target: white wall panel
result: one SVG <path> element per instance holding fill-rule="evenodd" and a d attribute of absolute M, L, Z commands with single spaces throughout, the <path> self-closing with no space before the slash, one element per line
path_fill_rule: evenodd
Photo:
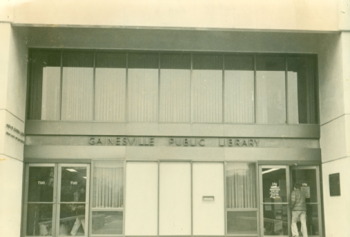
<path fill-rule="evenodd" d="M 225 235 L 224 212 L 224 184 L 223 163 L 194 163 L 193 166 L 193 235 Z M 213 196 L 215 200 L 211 201 L 203 200 L 203 196 Z"/>
<path fill-rule="evenodd" d="M 191 163 L 169 162 L 165 162 L 160 164 L 160 170 L 159 205 L 160 210 L 159 217 L 159 235 L 191 235 Z"/>
<path fill-rule="evenodd" d="M 148 162 L 130 162 L 126 164 L 126 191 L 125 224 L 125 235 L 157 235 L 158 198 L 158 163 Z"/>

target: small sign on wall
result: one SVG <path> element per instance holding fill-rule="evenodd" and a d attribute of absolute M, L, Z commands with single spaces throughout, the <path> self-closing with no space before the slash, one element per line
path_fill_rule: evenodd
<path fill-rule="evenodd" d="M 338 173 L 334 173 L 336 174 L 330 174 L 329 177 L 329 184 L 330 192 L 330 196 L 339 196 L 341 195 L 340 188 L 340 174 Z"/>

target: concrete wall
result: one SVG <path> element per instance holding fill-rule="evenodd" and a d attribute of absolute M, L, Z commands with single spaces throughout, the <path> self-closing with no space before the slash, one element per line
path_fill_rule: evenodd
<path fill-rule="evenodd" d="M 27 62 L 26 60 L 27 48 L 22 35 L 12 28 L 11 24 L 7 23 L 0 23 L 0 117 L 0 188 L 1 192 L 0 199 L 0 236 L 19 236 L 20 232 L 22 197 L 21 191 L 23 175 L 23 152 L 24 144 L 19 140 L 24 140 L 23 131 L 24 133 L 25 109 Z"/>
<path fill-rule="evenodd" d="M 336 31 L 339 27 L 349 29 L 349 17 L 348 6 L 349 0 L 267 0 L 263 1 L 257 0 L 220 0 L 216 1 L 190 0 L 167 1 L 157 0 L 97 0 L 53 0 L 49 1 L 41 0 L 12 0 L 1 4 L 6 6 L 0 12 L 0 17 L 7 19 L 12 19 L 14 24 L 45 25 L 78 26 L 121 27 L 147 27 L 166 28 L 170 27 L 179 28 L 185 27 L 194 28 L 239 29 L 258 30 L 309 31 Z"/>
<path fill-rule="evenodd" d="M 324 212 L 325 220 L 325 229 L 327 237 L 338 236 L 350 236 L 350 228 L 347 223 L 350 221 L 350 216 L 348 211 L 343 211 L 350 209 L 349 197 L 350 191 L 349 187 L 350 177 L 349 173 L 350 163 L 350 98 L 349 94 L 350 90 L 350 58 L 349 54 L 350 50 L 350 33 L 344 31 L 343 33 L 326 37 L 321 41 L 320 48 L 319 66 L 320 94 L 320 109 L 321 137 L 320 142 L 322 154 Z M 329 191 L 329 174 L 340 173 L 341 196 L 337 197 L 331 197 Z"/>

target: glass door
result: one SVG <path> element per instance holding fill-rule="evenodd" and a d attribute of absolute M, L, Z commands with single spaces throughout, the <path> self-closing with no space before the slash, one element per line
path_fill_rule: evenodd
<path fill-rule="evenodd" d="M 318 167 L 312 166 L 304 166 L 299 167 L 295 167 L 291 168 L 291 180 L 292 184 L 297 183 L 301 183 L 301 191 L 303 191 L 305 195 L 306 207 L 306 221 L 307 231 L 309 236 L 322 236 L 321 214 L 320 187 L 319 171 Z M 298 222 L 297 225 L 300 233 L 300 222 Z M 294 188 L 291 186 L 291 190 Z"/>
<path fill-rule="evenodd" d="M 290 216 L 289 205 L 290 188 L 289 173 L 289 166 L 260 166 L 259 172 L 260 174 L 260 206 L 261 234 L 264 236 L 289 236 L 290 228 L 290 221 L 288 217 Z"/>

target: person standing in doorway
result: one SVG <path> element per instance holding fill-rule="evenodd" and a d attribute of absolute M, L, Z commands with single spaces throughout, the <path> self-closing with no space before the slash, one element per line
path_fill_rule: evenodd
<path fill-rule="evenodd" d="M 297 181 L 294 185 L 294 189 L 291 194 L 291 200 L 292 220 L 291 229 L 293 237 L 298 237 L 299 235 L 298 229 L 297 227 L 297 223 L 300 219 L 301 225 L 301 230 L 303 237 L 308 237 L 306 222 L 306 210 L 305 195 L 303 191 L 301 189 L 301 184 Z"/>

